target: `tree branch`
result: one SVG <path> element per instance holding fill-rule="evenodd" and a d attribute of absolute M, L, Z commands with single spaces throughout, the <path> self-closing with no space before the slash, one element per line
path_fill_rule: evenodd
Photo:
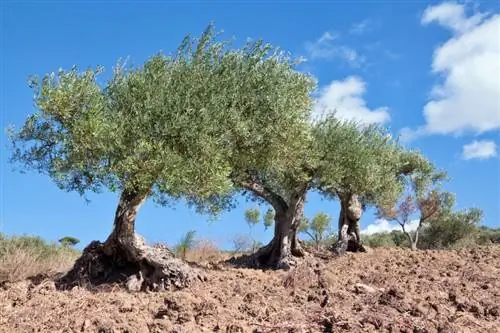
<path fill-rule="evenodd" d="M 246 179 L 241 181 L 240 180 L 240 185 L 244 188 L 250 191 L 256 195 L 267 201 L 276 211 L 285 212 L 288 206 L 285 200 L 278 195 L 270 189 L 257 182 L 250 177 Z"/>

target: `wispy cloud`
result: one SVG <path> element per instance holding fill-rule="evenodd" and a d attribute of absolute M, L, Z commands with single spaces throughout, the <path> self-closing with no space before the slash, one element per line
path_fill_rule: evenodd
<path fill-rule="evenodd" d="M 305 43 L 305 47 L 308 57 L 312 60 L 328 60 L 341 59 L 347 63 L 350 67 L 356 68 L 361 67 L 366 61 L 365 57 L 353 48 L 344 44 L 340 43 L 338 34 L 327 31 L 321 35 L 318 39 L 311 41 Z"/>
<path fill-rule="evenodd" d="M 365 20 L 352 24 L 352 25 L 349 31 L 350 34 L 361 35 L 368 31 L 368 29 L 372 27 L 373 26 L 373 22 L 369 19 L 365 19 Z"/>
<path fill-rule="evenodd" d="M 462 155 L 463 160 L 479 159 L 483 160 L 491 158 L 497 156 L 497 148 L 496 143 L 490 140 L 486 140 L 478 141 L 475 140 L 469 144 L 463 145 Z"/>

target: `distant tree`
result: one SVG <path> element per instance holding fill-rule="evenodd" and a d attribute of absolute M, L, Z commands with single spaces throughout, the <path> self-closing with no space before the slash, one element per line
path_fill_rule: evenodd
<path fill-rule="evenodd" d="M 245 219 L 250 229 L 251 229 L 260 222 L 260 210 L 257 208 L 250 208 L 245 211 Z"/>
<path fill-rule="evenodd" d="M 273 209 L 272 210 L 271 208 L 267 210 L 264 216 L 263 221 L 265 229 L 266 230 L 272 226 L 274 222 L 275 217 L 275 213 Z"/>
<path fill-rule="evenodd" d="M 299 231 L 309 236 L 314 243 L 319 250 L 320 245 L 323 244 L 327 237 L 331 224 L 331 217 L 325 213 L 321 212 L 315 215 L 311 221 L 305 218 L 303 220 L 300 227 Z"/>
<path fill-rule="evenodd" d="M 58 240 L 58 241 L 62 246 L 69 247 L 77 245 L 80 241 L 80 240 L 74 237 L 68 236 L 66 236 Z"/>
<path fill-rule="evenodd" d="M 235 253 L 241 253 L 249 251 L 252 247 L 254 242 L 253 241 L 248 235 L 235 235 L 233 239 L 232 240 L 233 245 L 233 249 Z"/>
<path fill-rule="evenodd" d="M 392 237 L 390 233 L 386 232 L 378 232 L 380 233 L 375 233 L 364 237 L 364 243 L 369 246 L 372 247 L 391 247 L 395 246 L 395 244 Z"/>
<path fill-rule="evenodd" d="M 397 222 L 401 227 L 403 232 L 407 237 L 412 251 L 417 249 L 420 233 L 423 227 L 430 222 L 448 214 L 450 214 L 454 201 L 454 196 L 448 192 L 442 192 L 437 188 L 446 177 L 446 174 L 442 172 L 437 172 L 432 164 L 428 163 L 424 167 L 418 170 L 405 176 L 406 180 L 407 188 L 404 195 L 392 206 L 379 206 L 379 216 L 391 221 Z M 407 230 L 410 224 L 415 217 L 417 221 L 417 227 L 415 231 Z"/>
<path fill-rule="evenodd" d="M 422 247 L 438 249 L 443 248 L 448 248 L 453 246 L 461 241 L 467 241 L 473 244 L 481 243 L 480 238 L 480 231 L 477 227 L 483 217 L 483 213 L 480 209 L 473 208 L 452 213 L 451 209 L 445 211 L 441 214 L 430 221 L 422 230 L 421 241 Z"/>
<path fill-rule="evenodd" d="M 313 126 L 313 134 L 317 151 L 320 156 L 319 165 L 317 169 L 317 186 L 322 194 L 331 199 L 338 199 L 340 203 L 340 208 L 338 228 L 338 243 L 334 248 L 337 252 L 341 253 L 347 250 L 354 251 L 363 250 L 360 232 L 359 221 L 366 205 L 378 205 L 382 202 L 393 201 L 399 196 L 402 187 L 397 177 L 399 157 L 402 149 L 398 144 L 387 136 L 385 131 L 382 127 L 374 125 L 367 126 L 353 122 L 348 122 L 330 117 L 326 117 Z"/>
<path fill-rule="evenodd" d="M 181 258 L 185 260 L 186 258 L 187 251 L 191 250 L 195 247 L 196 243 L 195 237 L 196 231 L 192 230 L 186 233 L 175 247 L 175 251 Z"/>
<path fill-rule="evenodd" d="M 500 243 L 500 228 L 492 228 L 485 226 L 480 226 L 478 229 L 478 236 L 477 236 L 479 244 L 484 245 L 494 243 Z"/>
<path fill-rule="evenodd" d="M 399 247 L 410 247 L 407 236 L 400 230 L 394 230 L 389 233 L 394 244 Z"/>

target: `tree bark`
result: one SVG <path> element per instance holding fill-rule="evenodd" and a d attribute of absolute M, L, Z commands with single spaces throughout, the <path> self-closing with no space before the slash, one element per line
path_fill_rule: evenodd
<path fill-rule="evenodd" d="M 361 243 L 359 220 L 362 214 L 362 207 L 357 195 L 351 195 L 339 195 L 340 199 L 341 207 L 339 215 L 338 230 L 338 240 L 333 246 L 332 250 L 338 254 L 343 254 L 347 251 L 354 252 L 364 252 L 365 250 Z"/>
<path fill-rule="evenodd" d="M 408 238 L 410 243 L 410 248 L 413 252 L 414 251 L 418 250 L 417 243 L 418 245 L 419 232 L 419 228 L 417 228 L 417 230 L 415 232 L 415 237 L 412 237 L 410 232 L 404 231 Z"/>
<path fill-rule="evenodd" d="M 171 251 L 164 246 L 149 247 L 143 238 L 135 233 L 135 222 L 138 210 L 145 201 L 148 195 L 147 191 L 125 191 L 121 193 L 115 214 L 113 230 L 104 244 L 96 241 L 89 244 L 84 250 L 81 257 L 76 261 L 74 267 L 58 281 L 58 286 L 62 289 L 70 288 L 76 285 L 85 286 L 89 288 L 103 284 L 120 284 L 126 286 L 130 291 L 176 289 L 187 287 L 197 279 L 204 279 L 198 270 L 192 268 L 180 259 L 175 258 Z"/>
<path fill-rule="evenodd" d="M 256 264 L 260 267 L 267 267 L 281 269 L 288 269 L 295 265 L 295 261 L 293 257 L 303 257 L 305 253 L 300 244 L 297 238 L 297 232 L 300 225 L 300 219 L 303 214 L 305 199 L 305 193 L 299 193 L 294 196 L 288 206 L 283 210 L 276 211 L 275 222 L 275 227 L 274 236 L 270 243 L 259 250 L 256 254 Z"/>
<path fill-rule="evenodd" d="M 275 209 L 275 220 L 274 237 L 267 245 L 259 249 L 256 253 L 238 258 L 231 258 L 229 262 L 238 266 L 261 268 L 288 269 L 296 264 L 294 257 L 303 257 L 305 253 L 300 244 L 297 235 L 303 213 L 307 188 L 307 183 L 301 184 L 294 189 L 294 194 L 286 200 L 266 187 L 250 177 L 245 181 L 241 182 L 241 186 L 253 192 L 253 194 L 267 201 Z"/>

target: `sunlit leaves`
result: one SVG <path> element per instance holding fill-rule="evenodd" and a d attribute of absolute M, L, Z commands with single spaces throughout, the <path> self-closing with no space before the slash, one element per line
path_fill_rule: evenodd
<path fill-rule="evenodd" d="M 261 41 L 249 42 L 240 49 L 230 49 L 230 43 L 219 40 L 211 24 L 199 38 L 186 37 L 174 55 L 155 54 L 140 67 L 128 67 L 121 63 L 116 66 L 109 81 L 103 84 L 97 78 L 102 69 L 79 71 L 76 67 L 46 75 L 41 79 L 32 79 L 29 84 L 34 90 L 37 113 L 29 117 L 19 131 L 10 131 L 14 147 L 13 160 L 26 167 L 48 174 L 61 188 L 81 192 L 96 191 L 104 186 L 113 191 L 126 190 L 145 193 L 153 197 L 162 205 L 170 199 L 183 198 L 204 212 L 215 213 L 231 204 L 230 198 L 234 191 L 229 175 L 233 171 L 252 169 L 280 171 L 287 170 L 303 152 L 296 147 L 302 147 L 308 135 L 307 122 L 311 104 L 310 92 L 314 89 L 314 79 L 293 69 L 296 61 L 284 53 Z"/>

